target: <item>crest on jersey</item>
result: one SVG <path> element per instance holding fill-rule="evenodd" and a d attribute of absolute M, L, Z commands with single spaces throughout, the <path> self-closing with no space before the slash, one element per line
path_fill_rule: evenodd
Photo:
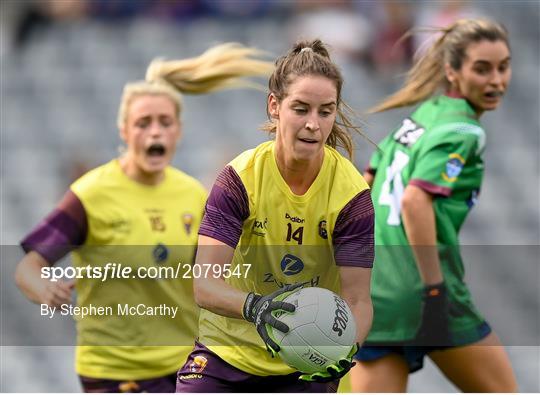
<path fill-rule="evenodd" d="M 464 167 L 465 161 L 458 153 L 454 153 L 449 155 L 449 159 L 446 164 L 445 172 L 441 173 L 444 180 L 448 182 L 455 182 Z"/>
<path fill-rule="evenodd" d="M 188 235 L 192 234 L 191 233 L 193 221 L 194 216 L 190 213 L 185 213 L 183 214 L 182 215 L 182 220 L 184 227 L 185 230 Z"/>
<path fill-rule="evenodd" d="M 321 220 L 318 225 L 318 232 L 320 237 L 324 239 L 326 239 L 328 238 L 327 227 L 327 221 L 325 220 Z"/>
<path fill-rule="evenodd" d="M 164 244 L 160 243 L 154 247 L 153 252 L 153 257 L 155 262 L 159 264 L 162 263 L 167 260 L 169 254 L 169 250 L 168 249 Z"/>
<path fill-rule="evenodd" d="M 193 362 L 190 363 L 189 368 L 190 372 L 193 373 L 201 373 L 205 368 L 208 362 L 208 361 L 206 357 L 197 355 L 199 356 L 195 356 Z"/>

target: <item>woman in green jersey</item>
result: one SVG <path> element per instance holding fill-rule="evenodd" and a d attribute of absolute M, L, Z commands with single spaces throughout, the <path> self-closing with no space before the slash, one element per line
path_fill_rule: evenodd
<path fill-rule="evenodd" d="M 279 301 L 298 285 L 323 287 L 339 293 L 351 308 L 357 327 L 356 342 L 362 342 L 370 327 L 372 314 L 369 287 L 373 253 L 373 208 L 368 187 L 354 165 L 333 147 L 340 146 L 352 155 L 351 124 L 344 115 L 341 97 L 342 77 L 321 40 L 297 43 L 287 54 L 277 60 L 275 72 L 270 76 L 267 109 L 271 121 L 266 127 L 276 138 L 238 155 L 219 175 L 210 193 L 200 230 L 196 265 L 212 267 L 211 273 L 194 279 L 195 300 L 202 307 L 198 342 L 178 376 L 177 392 L 319 392 L 336 391 L 337 380 L 346 374 L 352 365 L 352 353 L 323 372 L 304 376 L 279 359 L 279 347 L 268 334 L 266 324 L 287 333 L 288 327 L 270 314 L 277 310 L 294 311 L 295 305 Z M 337 314 L 335 309 L 321 314 Z"/>
<path fill-rule="evenodd" d="M 498 338 L 472 302 L 470 293 L 463 280 L 464 270 L 459 251 L 458 232 L 472 206 L 476 202 L 482 179 L 485 134 L 478 120 L 484 112 L 497 109 L 511 78 L 510 53 L 507 32 L 502 25 L 488 20 L 459 20 L 440 32 L 440 36 L 416 62 L 400 90 L 374 108 L 375 112 L 422 103 L 395 131 L 381 141 L 380 148 L 371 159 L 365 179 L 371 184 L 376 214 L 377 261 L 373 270 L 372 292 L 375 314 L 372 330 L 356 357 L 359 362 L 353 370 L 352 378 L 353 390 L 360 392 L 400 392 L 406 390 L 408 374 L 421 368 L 426 354 L 460 390 L 476 392 L 509 392 L 517 390 L 516 383 L 508 357 Z"/>
<path fill-rule="evenodd" d="M 174 392 L 177 370 L 186 357 L 197 334 L 198 308 L 193 300 L 192 280 L 182 275 L 193 261 L 199 228 L 207 193 L 198 181 L 169 165 L 174 155 L 181 133 L 181 93 L 200 94 L 233 86 L 250 85 L 241 77 L 270 75 L 274 64 L 252 58 L 258 51 L 235 44 L 223 44 L 210 49 L 197 58 L 174 61 L 154 60 L 148 68 L 145 81 L 129 83 L 125 86 L 118 116 L 118 129 L 127 149 L 121 156 L 89 172 L 74 182 L 54 211 L 21 242 L 26 254 L 16 269 L 16 283 L 30 300 L 54 310 L 73 311 L 77 326 L 76 369 L 86 392 Z M 76 279 L 67 281 L 61 274 L 62 267 L 52 267 L 60 258 L 72 250 L 75 269 L 80 269 Z M 76 288 L 78 313 L 71 308 L 71 290 Z M 183 262 L 180 274 L 171 276 L 171 269 L 175 269 Z M 124 275 L 118 279 L 120 266 Z"/>

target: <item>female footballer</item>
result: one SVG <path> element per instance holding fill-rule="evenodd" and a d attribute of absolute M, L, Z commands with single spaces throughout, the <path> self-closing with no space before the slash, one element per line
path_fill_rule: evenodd
<path fill-rule="evenodd" d="M 354 128 L 342 111 L 344 104 L 341 99 L 342 77 L 323 43 L 316 39 L 312 42 L 299 42 L 284 56 L 277 59 L 275 71 L 270 78 L 267 108 L 270 120 L 265 128 L 276 138 L 241 154 L 220 173 L 211 191 L 199 233 L 199 243 L 196 264 L 210 264 L 230 269 L 227 275 L 202 277 L 194 280 L 195 300 L 201 308 L 199 339 L 185 364 L 178 373 L 177 392 L 335 392 L 338 380 L 351 369 L 353 353 L 323 373 L 303 376 L 278 358 L 280 348 L 268 334 L 266 323 L 283 332 L 288 332 L 287 325 L 271 316 L 271 312 L 279 310 L 294 311 L 294 305 L 280 301 L 285 295 L 301 285 L 324 287 L 339 293 L 352 309 L 357 326 L 357 342 L 363 342 L 371 324 L 372 311 L 369 290 L 373 253 L 373 209 L 368 186 L 351 162 L 336 151 L 335 147 L 342 147 L 352 156 L 352 141 L 350 133 Z M 290 261 L 295 263 L 295 270 L 287 270 Z"/>
<path fill-rule="evenodd" d="M 31 301 L 55 307 L 71 304 L 71 289 L 77 290 L 77 306 L 97 306 L 115 312 L 110 315 L 93 315 L 73 317 L 77 320 L 78 346 L 76 352 L 76 369 L 85 392 L 174 392 L 177 371 L 185 359 L 197 334 L 198 309 L 193 298 L 192 281 L 181 276 L 147 278 L 159 268 L 175 268 L 178 262 L 191 264 L 194 257 L 197 235 L 207 195 L 201 184 L 190 176 L 170 166 L 181 132 L 181 93 L 200 94 L 235 85 L 243 86 L 242 77 L 271 74 L 273 64 L 255 59 L 256 50 L 235 44 L 223 44 L 210 49 L 197 58 L 174 61 L 155 60 L 148 68 L 145 81 L 125 85 L 118 116 L 118 128 L 127 148 L 121 156 L 89 172 L 73 183 L 54 211 L 25 237 L 21 244 L 26 254 L 16 269 L 16 283 Z M 75 281 L 52 281 L 41 276 L 42 268 L 52 265 L 71 250 L 76 268 L 90 265 L 93 273 L 102 273 L 97 278 L 89 275 Z M 133 278 L 112 278 L 112 274 L 103 272 L 114 266 L 111 262 L 132 268 Z M 177 307 L 179 314 L 151 317 L 147 315 Z M 158 310 L 160 305 L 172 308 Z M 134 315 L 127 315 L 126 311 L 135 311 Z"/>
<path fill-rule="evenodd" d="M 511 392 L 518 389 L 508 357 L 498 338 L 472 302 L 471 295 L 464 281 L 464 267 L 459 251 L 458 232 L 470 210 L 477 201 L 484 170 L 483 155 L 486 136 L 479 119 L 484 112 L 496 109 L 508 87 L 511 76 L 510 51 L 507 32 L 501 24 L 481 19 L 463 19 L 440 31 L 441 35 L 416 62 L 403 88 L 374 108 L 375 112 L 421 103 L 419 107 L 395 130 L 381 142 L 380 148 L 371 159 L 365 179 L 371 184 L 376 216 L 377 260 L 373 271 L 372 293 L 375 315 L 371 332 L 356 357 L 359 362 L 352 371 L 352 387 L 355 392 L 402 392 L 406 390 L 408 374 L 422 368 L 424 355 L 428 355 L 439 368 L 460 390 L 468 392 Z"/>

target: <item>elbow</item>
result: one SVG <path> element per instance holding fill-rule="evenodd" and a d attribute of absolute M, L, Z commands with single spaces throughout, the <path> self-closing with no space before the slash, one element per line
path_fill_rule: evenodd
<path fill-rule="evenodd" d="M 204 281 L 201 281 L 201 279 L 194 279 L 193 286 L 193 288 L 194 300 L 198 307 L 205 309 L 208 305 L 208 293 L 205 286 Z"/>
<path fill-rule="evenodd" d="M 22 289 L 23 285 L 23 277 L 24 277 L 21 272 L 20 266 L 20 262 L 19 265 L 18 264 L 14 274 L 14 279 L 16 286 L 20 289 Z"/>

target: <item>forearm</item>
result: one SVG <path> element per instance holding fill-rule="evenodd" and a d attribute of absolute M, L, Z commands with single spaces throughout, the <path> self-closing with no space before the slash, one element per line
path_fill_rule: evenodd
<path fill-rule="evenodd" d="M 407 186 L 402 202 L 402 217 L 404 226 L 408 241 L 413 251 L 421 278 L 424 284 L 429 285 L 441 283 L 443 279 L 437 247 L 437 242 L 436 221 L 433 206 L 433 197 L 426 192 L 414 186 Z"/>
<path fill-rule="evenodd" d="M 356 341 L 361 344 L 365 339 L 371 327 L 373 316 L 373 310 L 370 292 L 371 268 L 350 267 L 340 266 L 341 290 L 341 296 L 347 303 L 353 314 L 357 329 L 357 336 Z"/>
<path fill-rule="evenodd" d="M 373 307 L 370 299 L 367 301 L 359 301 L 354 305 L 350 305 L 351 310 L 353 314 L 356 323 L 357 331 L 357 335 L 356 342 L 362 344 L 366 338 L 368 334 L 372 324 L 373 314 Z"/>
<path fill-rule="evenodd" d="M 200 279 L 194 280 L 195 298 L 196 303 L 202 308 L 223 316 L 241 319 L 243 318 L 242 311 L 247 295 L 247 293 L 239 290 L 226 283 L 222 278 L 212 278 L 210 279 Z"/>
<path fill-rule="evenodd" d="M 194 279 L 194 295 L 196 303 L 202 308 L 223 316 L 234 318 L 243 318 L 242 313 L 243 306 L 247 296 L 247 292 L 241 291 L 226 283 L 222 277 L 216 278 L 210 275 L 202 278 Z M 215 239 L 204 236 L 200 236 L 196 259 L 196 264 L 203 266 L 208 264 L 221 266 L 230 265 L 234 255 L 234 249 L 231 247 Z"/>

